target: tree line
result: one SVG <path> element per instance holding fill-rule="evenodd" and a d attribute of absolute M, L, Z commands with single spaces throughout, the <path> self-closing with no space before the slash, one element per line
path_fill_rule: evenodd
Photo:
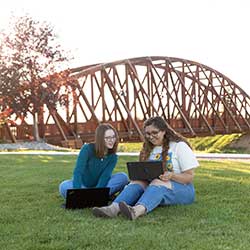
<path fill-rule="evenodd" d="M 72 58 L 69 53 L 64 50 L 60 44 L 52 26 L 46 22 L 38 21 L 29 16 L 24 16 L 20 17 L 12 17 L 8 27 L 0 32 L 0 126 L 8 125 L 10 115 L 15 119 L 22 119 L 26 118 L 28 114 L 32 114 L 34 129 L 34 138 L 39 141 L 39 136 L 37 122 L 38 113 L 43 112 L 44 104 L 50 110 L 57 109 L 58 105 L 62 106 L 67 104 L 67 93 L 71 92 L 75 84 L 75 80 L 70 76 L 69 63 Z"/>

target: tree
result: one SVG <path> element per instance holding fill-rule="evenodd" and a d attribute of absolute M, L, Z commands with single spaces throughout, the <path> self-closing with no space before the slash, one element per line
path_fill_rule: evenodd
<path fill-rule="evenodd" d="M 51 26 L 45 22 L 39 22 L 28 16 L 25 16 L 17 18 L 13 17 L 8 32 L 2 31 L 0 39 L 0 96 L 1 100 L 0 105 L 0 112 L 6 112 L 6 110 L 11 110 L 11 114 L 24 117 L 31 113 L 33 117 L 34 127 L 34 136 L 37 141 L 39 138 L 37 123 L 37 115 L 42 109 L 45 103 L 49 109 L 56 108 L 58 104 L 65 105 L 65 99 L 60 90 L 64 87 L 64 93 L 70 90 L 75 81 L 70 76 L 70 71 L 66 69 L 70 58 L 57 41 L 57 38 Z"/>

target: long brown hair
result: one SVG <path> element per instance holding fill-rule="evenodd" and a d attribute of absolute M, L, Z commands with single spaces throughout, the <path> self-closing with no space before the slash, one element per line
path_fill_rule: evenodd
<path fill-rule="evenodd" d="M 117 152 L 118 142 L 119 144 L 119 139 L 118 134 L 115 128 L 110 124 L 106 123 L 102 123 L 96 128 L 95 133 L 95 153 L 98 158 L 103 158 L 106 153 L 108 154 L 112 154 Z M 114 131 L 116 139 L 115 143 L 112 149 L 107 149 L 106 145 L 105 147 L 105 142 L 104 135 L 105 137 L 105 132 L 110 129 Z"/>
<path fill-rule="evenodd" d="M 171 141 L 178 142 L 183 141 L 187 143 L 190 148 L 191 148 L 191 146 L 187 139 L 178 133 L 173 129 L 170 126 L 164 119 L 158 116 L 156 117 L 152 117 L 145 121 L 143 127 L 144 131 L 147 126 L 153 125 L 151 126 L 153 126 L 161 131 L 165 131 L 165 132 L 162 145 L 162 155 L 163 167 L 165 170 L 166 162 L 166 157 L 168 153 L 169 147 L 169 142 Z M 151 152 L 155 146 L 145 137 L 144 136 L 144 141 L 142 149 L 139 156 L 140 160 L 140 161 L 144 161 L 148 160 L 149 157 Z"/>

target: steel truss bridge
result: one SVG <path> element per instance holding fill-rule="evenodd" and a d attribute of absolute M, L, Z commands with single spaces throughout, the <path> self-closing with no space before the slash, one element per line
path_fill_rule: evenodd
<path fill-rule="evenodd" d="M 248 94 L 230 79 L 218 71 L 200 63 L 184 59 L 169 57 L 141 57 L 87 66 L 71 69 L 72 74 L 77 80 L 77 88 L 68 96 L 69 104 L 65 109 L 51 112 L 40 112 L 39 117 L 39 131 L 41 138 L 45 138 L 47 142 L 77 147 L 82 143 L 93 140 L 96 126 L 101 122 L 109 122 L 118 130 L 120 138 L 124 141 L 140 141 L 142 137 L 142 127 L 143 121 L 152 116 L 162 116 L 175 130 L 188 137 L 236 133 L 250 132 L 250 98 Z M 32 133 L 32 125 L 22 124 L 14 128 L 9 128 L 16 139 L 27 139 Z M 8 135 L 6 127 L 6 131 L 2 130 L 2 137 Z M 77 144 L 72 145 L 72 141 Z"/>

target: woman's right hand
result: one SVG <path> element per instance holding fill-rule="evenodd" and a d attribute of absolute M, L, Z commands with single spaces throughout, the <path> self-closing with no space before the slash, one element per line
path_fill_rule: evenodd
<path fill-rule="evenodd" d="M 160 175 L 159 178 L 160 179 L 163 181 L 166 181 L 164 182 L 171 180 L 173 176 L 173 172 L 167 171 L 165 171 L 164 174 Z"/>

